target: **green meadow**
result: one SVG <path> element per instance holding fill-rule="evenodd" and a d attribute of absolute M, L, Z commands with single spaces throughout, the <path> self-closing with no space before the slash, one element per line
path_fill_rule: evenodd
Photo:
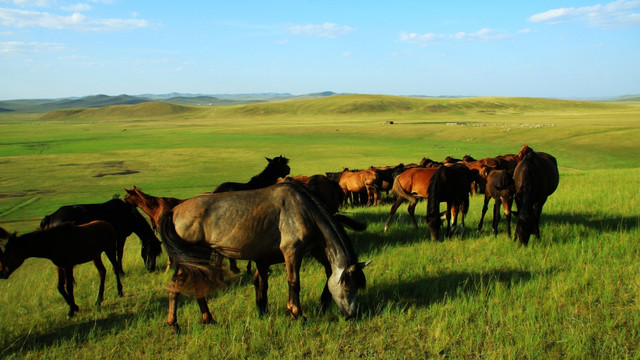
<path fill-rule="evenodd" d="M 440 242 L 430 242 L 424 220 L 426 201 L 417 206 L 419 230 L 412 229 L 405 205 L 400 207 L 387 234 L 383 230 L 391 203 L 369 208 L 344 208 L 342 212 L 369 225 L 364 232 L 348 232 L 361 261 L 373 260 L 365 270 L 368 286 L 359 296 L 359 317 L 345 322 L 334 306 L 321 313 L 319 299 L 326 278 L 320 265 L 310 258 L 303 262 L 301 273 L 301 302 L 307 321 L 290 320 L 284 309 L 288 294 L 283 265 L 273 265 L 269 291 L 269 315 L 258 317 L 250 275 L 229 275 L 226 286 L 210 296 L 209 304 L 217 325 L 201 325 L 195 299 L 181 296 L 178 317 L 183 333 L 177 336 L 166 326 L 170 272 L 146 273 L 140 255 L 140 243 L 134 234 L 125 246 L 124 298 L 116 296 L 115 279 L 108 263 L 105 299 L 100 308 L 93 306 L 98 289 L 98 274 L 91 263 L 76 266 L 75 296 L 80 310 L 73 319 L 66 318 L 68 307 L 56 289 L 56 267 L 46 259 L 28 259 L 8 280 L 0 280 L 0 358 L 142 358 L 146 359 L 335 358 L 399 359 L 440 358 L 538 359 L 563 358 L 640 359 L 640 114 L 639 102 L 589 102 L 526 98 L 411 98 L 375 95 L 346 95 L 312 99 L 213 107 L 196 107 L 164 103 L 148 103 L 36 113 L 0 113 L 0 227 L 21 233 L 35 230 L 43 216 L 66 204 L 104 202 L 136 185 L 151 195 L 187 198 L 211 190 L 224 181 L 246 182 L 267 165 L 265 158 L 282 155 L 290 159 L 291 175 L 311 175 L 351 168 L 417 163 L 424 157 L 442 161 L 446 156 L 483 158 L 518 152 L 524 144 L 557 157 L 561 184 L 546 203 L 541 220 L 541 236 L 524 249 L 506 237 L 504 219 L 497 237 L 492 236 L 490 210 L 480 233 L 477 229 L 483 197 L 473 197 L 463 234 Z M 157 264 L 167 262 L 163 253 Z"/>

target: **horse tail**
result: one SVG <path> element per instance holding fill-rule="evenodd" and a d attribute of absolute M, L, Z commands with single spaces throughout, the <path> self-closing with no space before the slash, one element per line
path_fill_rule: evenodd
<path fill-rule="evenodd" d="M 339 223 L 355 231 L 363 231 L 366 229 L 367 225 L 366 223 L 363 223 L 355 220 L 347 216 L 340 214 L 334 214 L 334 219 Z"/>
<path fill-rule="evenodd" d="M 190 293 L 199 298 L 207 296 L 212 291 L 221 284 L 221 274 L 211 264 L 210 259 L 212 251 L 209 245 L 204 241 L 192 243 L 187 241 L 178 235 L 175 229 L 173 218 L 173 211 L 167 211 L 160 219 L 159 223 L 162 242 L 168 255 L 175 266 L 176 270 L 170 291 Z"/>
<path fill-rule="evenodd" d="M 400 176 L 395 176 L 391 192 L 394 193 L 399 197 L 401 197 L 413 203 L 417 202 L 417 198 L 415 196 L 408 192 L 403 187 L 400 182 Z"/>
<path fill-rule="evenodd" d="M 444 176 L 443 172 L 448 168 L 444 166 L 438 169 L 433 176 L 430 181 L 428 189 L 427 206 L 426 218 L 428 223 L 436 220 L 440 221 L 440 210 L 439 212 L 440 204 L 440 195 L 444 188 Z"/>

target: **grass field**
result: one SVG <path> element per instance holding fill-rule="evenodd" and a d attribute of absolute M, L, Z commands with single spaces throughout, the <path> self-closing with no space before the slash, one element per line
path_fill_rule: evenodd
<path fill-rule="evenodd" d="M 130 236 L 125 249 L 124 299 L 116 296 L 114 276 L 109 271 L 103 306 L 93 307 L 99 280 L 91 263 L 76 267 L 76 300 L 81 309 L 74 319 L 66 319 L 67 306 L 55 287 L 55 268 L 48 260 L 30 259 L 7 280 L 0 280 L 0 358 L 216 358 L 408 358 L 640 358 L 640 145 L 640 103 L 606 103 L 520 98 L 425 99 L 384 96 L 347 95 L 313 99 L 224 107 L 193 107 L 156 103 L 46 113 L 0 114 L 0 227 L 21 233 L 34 230 L 43 216 L 66 204 L 103 202 L 135 184 L 150 194 L 185 198 L 210 190 L 223 181 L 246 181 L 267 166 L 264 157 L 288 156 L 293 175 L 307 175 L 375 165 L 394 165 L 468 154 L 478 158 L 516 152 L 524 145 L 553 154 L 559 162 L 560 184 L 543 209 L 540 240 L 532 239 L 529 248 L 519 248 L 505 236 L 503 223 L 497 238 L 490 234 L 490 213 L 480 234 L 476 230 L 482 203 L 481 196 L 473 197 L 464 235 L 437 243 L 429 241 L 424 223 L 425 203 L 417 205 L 421 228 L 415 232 L 402 205 L 388 233 L 382 231 L 391 204 L 370 208 L 344 209 L 344 213 L 369 224 L 366 232 L 348 232 L 361 259 L 374 261 L 365 270 L 369 287 L 359 295 L 360 316 L 351 322 L 341 319 L 335 307 L 321 314 L 319 297 L 325 280 L 321 266 L 311 259 L 303 262 L 301 300 L 308 322 L 290 320 L 285 311 L 287 292 L 283 265 L 273 265 L 269 291 L 270 315 L 258 317 L 249 275 L 230 277 L 229 284 L 208 300 L 217 325 L 201 325 L 195 299 L 182 296 L 178 315 L 184 334 L 175 337 L 166 325 L 168 272 L 146 273 L 140 255 L 138 238 Z"/>

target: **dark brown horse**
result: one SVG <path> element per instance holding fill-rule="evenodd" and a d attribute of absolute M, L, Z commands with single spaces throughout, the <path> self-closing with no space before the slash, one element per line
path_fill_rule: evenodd
<path fill-rule="evenodd" d="M 40 224 L 41 229 L 46 229 L 52 227 L 58 226 L 64 223 L 70 222 L 77 225 L 84 224 L 96 220 L 103 220 L 108 222 L 115 228 L 118 235 L 117 250 L 116 254 L 119 266 L 119 270 L 123 275 L 122 264 L 122 258 L 125 242 L 128 236 L 134 233 L 138 236 L 142 244 L 141 255 L 144 260 L 147 271 L 154 271 L 156 266 L 156 259 L 160 254 L 162 250 L 160 242 L 147 222 L 134 206 L 116 198 L 103 203 L 95 204 L 83 204 L 62 206 L 53 213 L 44 217 Z"/>
<path fill-rule="evenodd" d="M 178 294 L 183 291 L 189 291 L 195 294 L 201 311 L 203 324 L 214 322 L 205 299 L 207 289 L 214 285 L 218 278 L 217 271 L 208 261 L 213 250 L 224 256 L 255 261 L 257 268 L 253 281 L 256 292 L 256 304 L 261 314 L 267 312 L 267 295 L 269 268 L 272 264 L 285 262 L 289 289 L 289 298 L 286 309 L 294 319 L 303 316 L 299 298 L 300 285 L 299 274 L 303 256 L 309 252 L 324 266 L 327 279 L 321 298 L 323 308 L 327 307 L 332 297 L 345 317 L 354 316 L 356 311 L 356 292 L 365 286 L 365 278 L 362 268 L 367 264 L 358 262 L 357 256 L 347 234 L 315 196 L 303 186 L 293 182 L 279 184 L 258 190 L 199 195 L 180 204 L 162 218 L 160 226 L 164 246 L 178 267 L 170 285 L 168 322 L 175 332 L 179 331 L 176 314 Z"/>
<path fill-rule="evenodd" d="M 448 237 L 452 235 L 451 228 L 456 227 L 458 214 L 461 218 L 461 228 L 464 229 L 464 219 L 469 207 L 469 191 L 473 175 L 467 166 L 461 163 L 454 163 L 453 165 L 440 167 L 431 179 L 428 191 L 428 199 L 426 220 L 434 241 L 438 240 L 440 228 L 442 224 L 439 207 L 441 202 L 446 202 L 447 206 L 446 215 L 447 224 L 446 233 Z"/>
<path fill-rule="evenodd" d="M 482 229 L 484 217 L 488 209 L 488 205 L 491 199 L 494 198 L 493 217 L 493 221 L 492 225 L 494 236 L 497 236 L 499 222 L 500 220 L 500 205 L 502 205 L 505 213 L 507 233 L 509 238 L 511 238 L 511 228 L 510 223 L 511 213 L 511 209 L 515 192 L 515 184 L 512 175 L 513 173 L 506 170 L 492 170 L 486 176 L 487 182 L 486 184 L 484 201 L 480 221 L 478 227 L 478 232 Z"/>
<path fill-rule="evenodd" d="M 412 168 L 396 176 L 392 190 L 397 196 L 396 202 L 392 205 L 384 231 L 388 231 L 391 220 L 398 208 L 404 201 L 409 201 L 408 212 L 414 227 L 416 230 L 418 226 L 414 215 L 416 205 L 419 199 L 428 197 L 428 191 L 431 179 L 438 170 L 438 168 Z"/>
<path fill-rule="evenodd" d="M 259 174 L 251 178 L 248 183 L 226 182 L 221 184 L 212 192 L 217 193 L 232 191 L 249 190 L 263 188 L 275 184 L 278 179 L 286 177 L 290 172 L 290 168 L 288 164 L 289 160 L 290 159 L 280 156 L 272 159 L 264 157 L 268 162 L 267 167 Z"/>
<path fill-rule="evenodd" d="M 72 317 L 79 309 L 75 302 L 73 289 L 74 285 L 73 269 L 75 265 L 92 261 L 97 269 L 100 277 L 99 290 L 96 305 L 99 306 L 103 300 L 106 270 L 101 259 L 102 251 L 106 254 L 113 267 L 116 278 L 118 295 L 123 296 L 116 254 L 118 236 L 116 231 L 110 223 L 98 220 L 83 225 L 74 225 L 67 223 L 49 229 L 36 231 L 19 236 L 13 235 L 6 236 L 6 231 L 2 229 L 1 234 L 8 239 L 4 252 L 0 251 L 0 278 L 6 279 L 29 258 L 33 257 L 50 259 L 57 267 L 58 281 L 58 290 L 69 306 L 68 316 Z"/>
<path fill-rule="evenodd" d="M 514 174 L 515 187 L 516 193 L 515 198 L 517 209 L 517 221 L 515 235 L 515 239 L 519 239 L 519 245 L 528 245 L 531 233 L 540 239 L 539 223 L 543 206 L 548 198 L 557 188 L 559 181 L 559 175 L 556 158 L 546 153 L 531 150 L 525 155 L 516 168 Z"/>

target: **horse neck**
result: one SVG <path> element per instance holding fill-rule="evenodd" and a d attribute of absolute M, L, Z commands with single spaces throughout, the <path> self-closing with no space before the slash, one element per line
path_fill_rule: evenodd
<path fill-rule="evenodd" d="M 251 178 L 251 180 L 246 184 L 253 188 L 260 188 L 268 186 L 275 184 L 280 176 L 275 173 L 275 169 L 273 169 L 268 166 L 261 173 Z"/>
<path fill-rule="evenodd" d="M 31 257 L 52 259 L 52 255 L 59 246 L 58 241 L 54 238 L 46 235 L 51 233 L 51 231 L 42 231 L 40 230 L 25 234 L 20 236 L 14 240 L 14 248 L 16 251 L 16 255 L 21 257 L 23 260 Z M 54 231 L 58 228 L 54 228 Z"/>
<path fill-rule="evenodd" d="M 160 206 L 158 198 L 150 196 L 143 196 L 138 193 L 139 197 L 135 199 L 135 205 L 144 211 L 148 216 L 152 217 Z"/>

